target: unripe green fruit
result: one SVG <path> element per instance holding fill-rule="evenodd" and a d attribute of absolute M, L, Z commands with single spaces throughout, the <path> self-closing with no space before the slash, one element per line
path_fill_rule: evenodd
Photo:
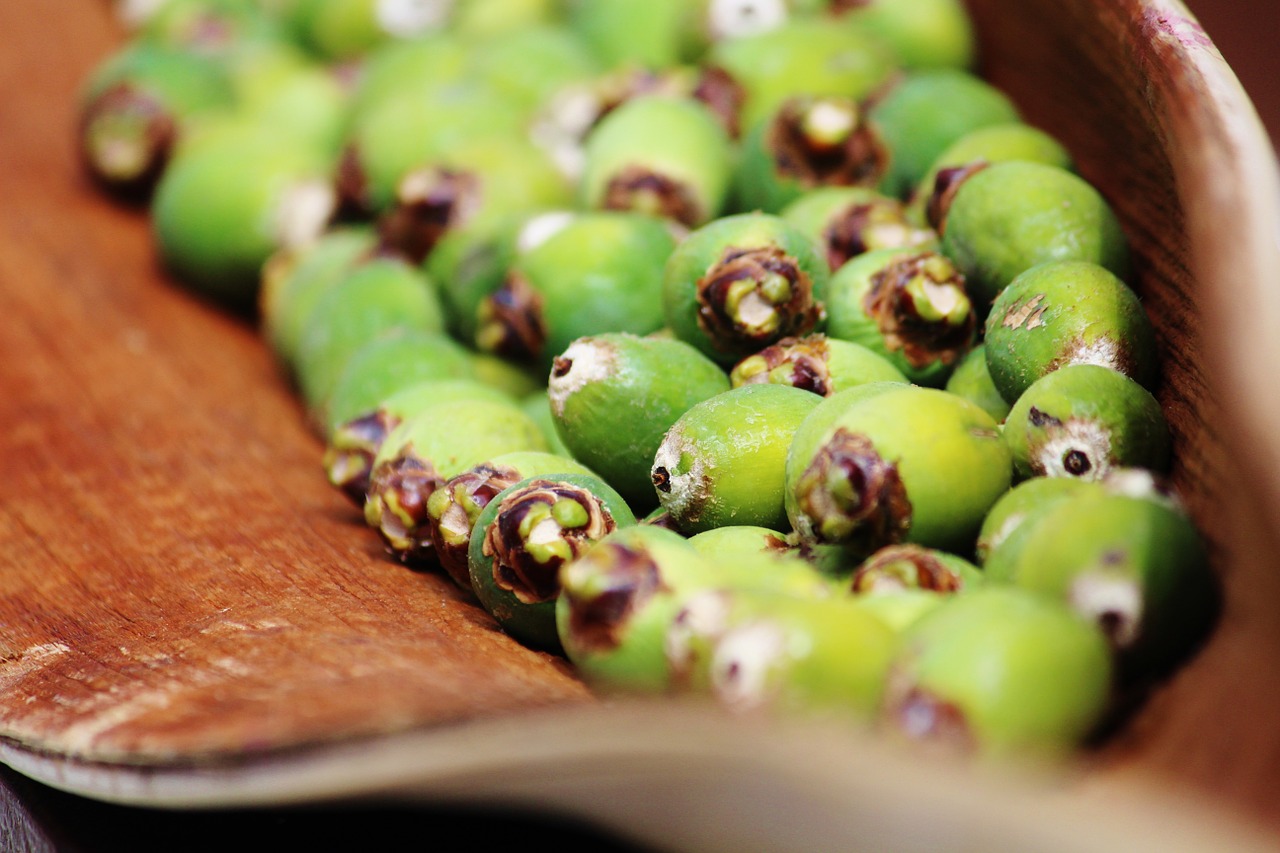
<path fill-rule="evenodd" d="M 1110 701 L 1112 665 L 1108 646 L 1097 628 L 1059 603 L 1017 588 L 990 586 L 954 597 L 920 618 L 903 633 L 899 651 L 888 678 L 882 721 L 893 731 L 909 739 L 934 743 L 962 752 L 991 756 L 1058 755 L 1078 745 L 1100 721 Z"/>
<path fill-rule="evenodd" d="M 560 593 L 559 570 L 588 550 L 599 540 L 618 529 L 636 524 L 622 496 L 593 474 L 555 473 L 525 478 L 503 490 L 478 513 L 468 548 L 469 584 L 484 607 L 507 633 L 528 646 L 560 652 L 555 616 L 556 602 Z"/>
<path fill-rule="evenodd" d="M 683 413 L 698 402 L 729 389 L 729 381 L 722 369 L 692 346 L 681 341 L 608 332 L 576 340 L 555 360 L 548 384 L 548 393 L 558 433 L 572 453 L 620 491 L 637 511 L 644 512 L 658 502 L 650 477 L 650 466 L 665 433 Z"/>
<path fill-rule="evenodd" d="M 990 579 L 1000 581 L 1012 580 L 1015 566 L 1027 532 L 1031 529 L 1033 520 L 1059 502 L 1086 491 L 1100 489 L 1098 483 L 1069 477 L 1035 477 L 1016 484 L 996 501 L 984 519 L 975 546 L 975 557 Z"/>
<path fill-rule="evenodd" d="M 427 505 L 432 492 L 454 475 L 493 456 L 518 450 L 547 450 L 539 428 L 515 403 L 472 399 L 433 406 L 400 423 L 382 442 L 373 464 L 364 510 L 366 522 L 378 531 L 392 554 L 405 563 L 419 564 L 431 561 L 432 555 Z"/>
<path fill-rule="evenodd" d="M 1003 429 L 1018 474 L 1023 477 L 1045 475 L 1098 479 L 1115 467 L 1139 467 L 1161 472 L 1168 468 L 1171 452 L 1171 435 L 1158 401 L 1131 378 L 1111 369 L 1091 364 L 1073 364 L 1053 370 L 1031 385 L 1014 403 Z"/>
<path fill-rule="evenodd" d="M 663 309 L 667 324 L 678 338 L 692 344 L 718 363 L 728 366 L 784 338 L 822 330 L 826 315 L 825 300 L 830 272 L 815 242 L 775 215 L 752 213 L 723 217 L 691 233 L 671 254 L 664 273 Z"/>
<path fill-rule="evenodd" d="M 1070 171 L 1041 163 L 1010 161 L 990 165 L 965 180 L 956 192 L 948 212 L 942 235 L 942 251 L 955 262 L 967 279 L 974 304 L 984 310 L 1013 279 L 1037 264 L 1058 260 L 1088 261 L 1104 267 L 1125 280 L 1130 266 L 1128 244 L 1114 212 L 1095 188 Z"/>
<path fill-rule="evenodd" d="M 866 397 L 830 411 L 815 410 L 811 417 L 826 428 L 815 442 L 812 429 L 801 425 L 786 464 L 788 515 L 801 540 L 842 544 L 865 555 L 886 544 L 908 542 L 959 553 L 970 549 L 987 510 L 1011 485 L 1010 453 L 991 417 L 970 402 L 939 390 L 911 386 L 867 387 Z"/>
<path fill-rule="evenodd" d="M 1041 264 L 1017 276 L 997 297 L 986 320 L 985 351 L 990 377 L 1007 402 L 1014 403 L 1031 384 L 1052 370 L 1071 364 L 1095 364 L 1124 373 L 1145 387 L 1152 387 L 1158 367 L 1154 330 L 1136 294 L 1111 272 L 1091 262 L 1066 261 Z"/>
<path fill-rule="evenodd" d="M 688 227 L 701 226 L 721 213 L 728 190 L 732 155 L 731 143 L 721 123 L 706 105 L 692 97 L 657 94 L 630 99 L 606 115 L 591 131 L 585 143 L 585 165 L 581 183 L 582 202 L 588 208 L 632 211 L 666 217 Z"/>
<path fill-rule="evenodd" d="M 887 43 L 903 66 L 909 69 L 942 68 L 968 68 L 974 65 L 977 46 L 973 23 L 963 0 L 872 0 L 872 2 L 832 2 L 831 6 L 849 9 L 845 13 L 850 21 Z"/>
<path fill-rule="evenodd" d="M 688 534 L 730 524 L 757 525 L 785 531 L 789 525 L 784 505 L 785 457 L 796 428 L 821 400 L 815 394 L 785 385 L 753 384 L 723 392 L 691 407 L 668 430 L 655 454 L 651 471 L 660 504 L 669 511 L 676 527 Z"/>
<path fill-rule="evenodd" d="M 903 204 L 898 200 L 866 187 L 822 187 L 805 193 L 784 207 L 778 215 L 816 241 L 825 252 L 830 268 L 834 272 L 850 260 L 866 252 L 889 248 L 914 247 L 923 250 L 937 250 L 939 236 L 932 230 L 910 220 Z"/>
<path fill-rule="evenodd" d="M 1011 408 L 1011 403 L 1007 402 L 992 381 L 986 362 L 985 344 L 978 344 L 957 363 L 947 380 L 944 390 L 968 400 L 983 409 L 999 424 L 1004 422 Z"/>

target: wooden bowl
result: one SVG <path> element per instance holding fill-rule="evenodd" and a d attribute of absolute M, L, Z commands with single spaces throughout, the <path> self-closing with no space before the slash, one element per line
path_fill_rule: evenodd
<path fill-rule="evenodd" d="M 75 93 L 86 72 L 121 40 L 103 5 L 79 0 L 12 0 L 0 5 L 0 86 L 9 115 L 0 143 L 7 184 L 0 220 L 0 290 L 6 330 L 0 336 L 0 451 L 0 760 L 38 779 L 85 795 L 134 804 L 211 807 L 375 796 L 513 802 L 572 812 L 668 848 L 828 849 L 1267 850 L 1279 843 L 1280 727 L 1272 723 L 1280 686 L 1280 576 L 1274 567 L 1280 518 L 1280 402 L 1270 389 L 1280 320 L 1280 190 L 1273 153 L 1238 82 L 1184 6 L 1173 0 L 972 0 L 986 74 L 1014 96 L 1029 120 L 1060 136 L 1121 216 L 1138 258 L 1136 285 L 1158 327 L 1166 371 L 1159 395 L 1177 438 L 1176 482 L 1211 543 L 1226 597 L 1222 621 L 1200 653 L 1151 695 L 1120 732 L 1075 764 L 1051 771 L 967 766 L 902 752 L 865 733 L 741 719 L 681 703 L 628 703 L 594 697 L 559 659 L 520 648 L 443 578 L 398 567 L 319 473 L 320 448 L 251 322 L 199 302 L 156 270 L 145 214 L 109 204 L 80 177 L 72 145 Z"/>

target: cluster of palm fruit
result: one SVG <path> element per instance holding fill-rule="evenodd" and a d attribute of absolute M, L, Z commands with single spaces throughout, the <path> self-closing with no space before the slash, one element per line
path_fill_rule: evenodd
<path fill-rule="evenodd" d="M 1127 243 L 1112 210 L 1053 137 L 1023 121 L 1009 99 L 974 73 L 974 34 L 960 0 L 163 0 L 128 4 L 135 36 L 86 85 L 79 136 L 87 169 L 108 191 L 149 203 L 159 254 L 176 278 L 208 297 L 259 311 L 262 330 L 325 445 L 324 470 L 402 563 L 449 574 L 522 643 L 564 655 L 599 689 L 708 695 L 730 708 L 794 709 L 871 722 L 907 736 L 992 752 L 1057 751 L 1088 739 L 1127 693 L 1182 661 L 1211 623 L 1215 593 L 1202 539 L 1163 480 L 1170 462 L 1170 432 L 1152 390 L 1158 379 L 1156 335 L 1132 288 Z"/>

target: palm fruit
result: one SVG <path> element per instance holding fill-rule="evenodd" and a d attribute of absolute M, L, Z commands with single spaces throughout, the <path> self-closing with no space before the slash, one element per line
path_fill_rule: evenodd
<path fill-rule="evenodd" d="M 149 198 L 176 145 L 192 119 L 200 114 L 228 109 L 234 101 L 234 89 L 223 67 L 211 59 L 180 49 L 136 41 L 111 55 L 93 71 L 79 97 L 77 137 L 80 157 L 87 172 L 102 188 L 122 198 L 143 200 Z"/>
<path fill-rule="evenodd" d="M 844 389 L 865 383 L 887 381 L 907 382 L 906 377 L 888 359 L 862 345 L 816 333 L 800 338 L 787 338 L 744 359 L 730 370 L 730 380 L 733 387 L 761 383 L 789 385 L 826 397 Z"/>
<path fill-rule="evenodd" d="M 841 544 L 852 554 L 864 556 L 885 545 L 907 542 L 963 554 L 971 547 L 988 508 L 1011 486 L 1011 455 L 994 420 L 974 404 L 940 390 L 875 382 L 846 391 L 847 403 L 837 395 L 811 413 L 814 424 L 800 425 L 786 462 L 786 510 L 801 541 Z"/>
<path fill-rule="evenodd" d="M 555 359 L 548 383 L 548 394 L 557 431 L 572 454 L 621 492 L 636 511 L 643 513 L 658 503 L 649 470 L 664 435 L 682 414 L 697 403 L 729 389 L 729 381 L 722 369 L 692 346 L 679 340 L 638 336 L 624 333 L 606 333 L 577 339 Z"/>
<path fill-rule="evenodd" d="M 899 635 L 923 616 L 948 601 L 949 597 L 927 590 L 916 588 L 903 588 L 894 590 L 888 590 L 871 595 L 857 596 L 854 600 L 861 608 L 872 613 Z"/>
<path fill-rule="evenodd" d="M 296 361 L 298 382 L 304 403 L 310 411 L 324 404 L 353 353 L 372 340 L 399 329 L 413 329 L 434 333 L 444 332 L 443 313 L 432 281 L 419 270 L 398 258 L 383 256 L 360 263 L 323 295 L 308 314 Z"/>
<path fill-rule="evenodd" d="M 983 521 L 975 545 L 975 557 L 989 578 L 1000 581 L 1011 581 L 1021 545 L 1033 519 L 1058 502 L 1083 492 L 1103 488 L 1097 482 L 1068 477 L 1036 477 L 1015 484 L 993 504 Z"/>
<path fill-rule="evenodd" d="M 307 316 L 327 291 L 341 281 L 354 266 L 372 257 L 377 247 L 376 233 L 366 225 L 344 225 L 331 228 L 306 245 L 278 250 L 263 265 L 259 294 L 259 316 L 263 335 L 282 366 L 291 374 L 306 327 Z"/>
<path fill-rule="evenodd" d="M 1024 161 L 1037 162 L 1069 170 L 1074 168 L 1071 155 L 1059 141 L 1044 131 L 1019 121 L 984 126 L 968 132 L 958 138 L 939 154 L 911 193 L 910 208 L 913 218 L 920 222 L 927 221 L 934 229 L 941 229 L 951 198 L 967 176 L 992 163 L 1008 161 Z"/>
<path fill-rule="evenodd" d="M 512 28 L 474 40 L 469 65 L 474 78 L 511 97 L 513 103 L 528 111 L 539 108 L 558 91 L 596 78 L 603 70 L 588 45 L 568 26 L 539 23 L 528 27 Z"/>
<path fill-rule="evenodd" d="M 906 199 L 943 150 L 967 133 L 981 127 L 1017 121 L 1019 116 L 1015 107 L 1006 95 L 974 74 L 962 69 L 944 68 L 910 72 L 884 92 L 878 94 L 868 109 L 869 121 L 890 156 L 880 187 L 886 194 Z"/>
<path fill-rule="evenodd" d="M 647 334 L 663 326 L 661 299 L 664 265 L 677 243 L 664 220 L 641 214 L 599 210 L 574 216 L 543 241 L 517 255 L 499 287 L 478 303 L 475 343 L 478 349 L 533 363 L 544 369 L 577 338 L 608 331 Z"/>
<path fill-rule="evenodd" d="M 701 531 L 688 537 L 688 542 L 707 557 L 730 560 L 742 557 L 754 557 L 763 554 L 772 556 L 793 553 L 795 549 L 784 534 L 774 529 L 757 525 L 726 525 Z"/>
<path fill-rule="evenodd" d="M 346 206 L 362 214 L 380 214 L 394 205 L 402 181 L 412 172 L 440 164 L 444 155 L 465 152 L 472 140 L 502 137 L 523 141 L 527 112 L 516 108 L 509 96 L 479 82 L 467 79 L 425 82 L 420 85 L 386 92 L 355 114 L 349 127 L 338 182 Z"/>
<path fill-rule="evenodd" d="M 772 113 L 748 132 L 742 142 L 734 178 L 734 204 L 739 209 L 777 213 L 807 191 L 820 187 L 875 187 L 887 168 L 889 153 L 867 123 L 861 105 L 852 98 L 832 95 L 820 96 L 801 95 L 788 98 Z"/>
<path fill-rule="evenodd" d="M 822 187 L 805 193 L 784 207 L 778 215 L 812 238 L 824 249 L 830 269 L 834 272 L 853 258 L 869 251 L 892 248 L 905 247 L 934 250 L 938 247 L 938 235 L 931 229 L 912 223 L 901 201 L 867 187 Z"/>
<path fill-rule="evenodd" d="M 965 279 L 946 257 L 934 251 L 909 248 L 869 251 L 849 261 L 833 274 L 828 289 L 827 334 L 833 338 L 852 341 L 883 355 L 912 382 L 941 387 L 959 361 L 976 341 L 977 317 L 967 292 Z"/>
<path fill-rule="evenodd" d="M 829 7 L 889 45 L 902 65 L 909 69 L 948 68 L 970 68 L 975 64 L 977 47 L 973 24 L 963 0 L 830 0 Z"/>
<path fill-rule="evenodd" d="M 965 275 L 973 302 L 982 312 L 1014 278 L 1037 264 L 1058 260 L 1088 261 L 1103 266 L 1124 281 L 1130 265 L 1128 244 L 1116 216 L 1101 194 L 1089 183 L 1066 169 L 1035 162 L 1007 161 L 985 167 L 963 181 L 953 196 L 942 231 L 942 250 Z"/>
<path fill-rule="evenodd" d="M 500 492 L 524 479 L 540 476 L 567 474 L 594 475 L 589 469 L 567 456 L 547 451 L 515 451 L 502 454 L 472 466 L 450 478 L 432 493 L 427 502 L 427 525 L 436 558 L 440 565 L 459 586 L 472 590 L 468 552 L 473 531 L 479 515 Z"/>
<path fill-rule="evenodd" d="M 727 562 L 707 558 L 678 533 L 655 524 L 639 524 L 608 535 L 560 571 L 561 595 L 556 607 L 557 631 L 566 655 L 587 683 L 605 692 L 662 692 L 673 685 L 664 650 L 666 632 L 684 601 L 698 591 L 713 588 L 752 588 L 783 596 L 815 590 L 812 572 L 778 571 L 778 565 L 766 560 Z"/>
<path fill-rule="evenodd" d="M 390 553 L 406 564 L 423 565 L 434 559 L 427 508 L 432 492 L 453 476 L 491 457 L 519 450 L 547 450 L 546 444 L 538 427 L 513 400 L 497 401 L 471 398 L 429 406 L 403 421 L 385 437 L 373 462 L 364 508 L 365 521 L 379 532 Z"/>
<path fill-rule="evenodd" d="M 1110 271 L 1090 262 L 1059 261 L 1038 265 L 1016 277 L 997 297 L 986 320 L 985 347 L 987 365 L 993 382 L 1007 402 L 1014 403 L 1032 383 L 1054 369 L 1071 364 L 1094 364 L 1124 373 L 1145 387 L 1153 387 L 1158 363 L 1154 330 L 1136 294 Z"/>
<path fill-rule="evenodd" d="M 347 60 L 357 58 L 383 43 L 396 38 L 411 38 L 441 29 L 447 25 L 454 0 L 290 0 L 289 21 L 298 39 L 319 57 L 328 60 Z"/>
<path fill-rule="evenodd" d="M 476 399 L 499 403 L 510 403 L 514 400 L 503 391 L 475 379 L 446 379 L 439 378 L 420 381 L 387 396 L 373 408 L 354 417 L 335 427 L 328 438 L 323 463 L 330 484 L 341 491 L 358 507 L 363 508 L 375 459 L 386 437 L 404 421 L 437 404 Z"/>
<path fill-rule="evenodd" d="M 328 396 L 318 403 L 312 419 L 323 425 L 322 432 L 327 439 L 341 425 L 375 410 L 383 399 L 421 382 L 436 379 L 469 379 L 475 376 L 470 352 L 443 332 L 410 328 L 394 329 L 386 335 L 370 341 L 353 352 L 338 375 Z"/>
<path fill-rule="evenodd" d="M 470 585 L 480 602 L 506 632 L 527 646 L 561 652 L 555 612 L 560 590 L 559 570 L 613 531 L 635 525 L 635 518 L 620 495 L 597 476 L 577 473 L 556 473 L 525 478 L 498 493 L 478 514 L 468 549 Z"/>
<path fill-rule="evenodd" d="M 1058 602 L 1017 588 L 990 585 L 952 598 L 921 617 L 904 631 L 888 678 L 882 715 L 884 727 L 899 736 L 970 754 L 1007 757 L 1058 755 L 1079 745 L 1098 726 L 1111 701 L 1112 661 L 1106 641 L 1095 626 Z"/>
<path fill-rule="evenodd" d="M 1005 421 L 1004 433 L 1017 473 L 1022 477 L 1046 475 L 1098 479 L 1114 467 L 1138 467 L 1164 472 L 1172 455 L 1169 429 L 1158 401 L 1132 379 L 1116 371 L 1093 364 L 1075 364 L 1055 369 L 1031 385 L 1016 401 Z"/>
<path fill-rule="evenodd" d="M 965 355 L 955 366 L 945 384 L 945 390 L 973 402 L 989 414 L 999 423 L 1003 424 L 1011 408 L 1010 404 L 995 386 L 988 370 L 985 351 L 985 344 L 978 344 Z"/>
<path fill-rule="evenodd" d="M 748 385 L 725 391 L 694 405 L 677 419 L 662 439 L 650 469 L 660 503 L 670 514 L 677 529 L 689 534 L 729 524 L 756 525 L 781 530 L 789 529 L 783 498 L 786 454 L 796 427 L 821 399 L 814 394 L 790 386 L 767 383 Z"/>
<path fill-rule="evenodd" d="M 663 309 L 666 322 L 674 334 L 726 367 L 782 339 L 822 330 L 826 317 L 825 299 L 830 271 L 815 243 L 776 215 L 749 213 L 720 218 L 692 232 L 672 253 L 664 270 Z"/>
<path fill-rule="evenodd" d="M 349 92 L 335 69 L 303 59 L 295 47 L 278 41 L 242 47 L 230 61 L 232 82 L 235 89 L 237 103 L 226 120 L 266 123 L 279 132 L 297 137 L 300 145 L 313 146 L 336 158 L 339 153 L 348 118 Z M 206 121 L 197 121 L 197 134 Z"/>
<path fill-rule="evenodd" d="M 408 171 L 397 184 L 392 205 L 380 216 L 378 226 L 383 242 L 418 264 L 427 258 L 444 235 L 473 221 L 506 220 L 510 217 L 552 207 L 567 206 L 571 201 L 571 186 L 545 152 L 522 135 L 483 134 L 442 150 L 436 156 Z"/>
<path fill-rule="evenodd" d="M 863 100 L 892 76 L 898 64 L 890 48 L 858 26 L 843 19 L 831 20 L 809 16 L 792 18 L 779 26 L 762 33 L 718 41 L 706 54 L 703 64 L 720 71 L 742 88 L 745 95 L 739 123 L 745 128 L 752 128 L 776 111 L 785 100 L 796 95 L 824 96 L 829 95 Z"/>
<path fill-rule="evenodd" d="M 387 41 L 370 50 L 359 59 L 350 97 L 350 124 L 359 127 L 367 114 L 376 109 L 383 99 L 397 97 L 402 93 L 457 84 L 467 74 L 473 47 L 469 40 L 458 37 L 452 33 L 438 31 L 410 38 Z"/>
<path fill-rule="evenodd" d="M 214 300 L 241 308 L 253 307 L 264 262 L 278 249 L 305 245 L 320 236 L 336 210 L 336 197 L 329 178 L 330 164 L 324 152 L 298 145 L 295 139 L 274 132 L 269 125 L 238 125 L 175 154 L 156 188 L 151 207 L 153 232 L 163 264 L 182 282 Z"/>
<path fill-rule="evenodd" d="M 590 132 L 585 142 L 584 168 L 580 183 L 582 204 L 588 208 L 633 211 L 665 217 L 688 227 L 698 227 L 721 213 L 728 191 L 732 166 L 732 144 L 723 126 L 707 106 L 693 97 L 656 94 L 632 98 L 608 113 Z"/>
<path fill-rule="evenodd" d="M 633 66 L 657 69 L 672 66 L 681 61 L 682 27 L 688 4 L 687 0 L 614 0 L 604 3 L 593 0 L 568 0 L 566 14 L 567 21 L 592 49 L 603 64 L 610 68 Z"/>
<path fill-rule="evenodd" d="M 981 586 L 985 581 L 985 576 L 980 568 L 958 555 L 935 549 L 909 544 L 895 544 L 880 548 L 859 564 L 850 577 L 850 588 L 856 596 L 874 596 L 896 592 L 906 589 L 919 589 L 941 594 L 951 594 Z"/>
<path fill-rule="evenodd" d="M 1127 675 L 1143 677 L 1163 674 L 1166 668 L 1182 659 L 1203 636 L 1216 613 L 1218 596 L 1205 545 L 1188 516 L 1176 502 L 1166 499 L 1115 494 L 1103 489 L 1082 492 L 1064 499 L 1033 520 L 1013 570 L 1014 583 L 1021 588 L 1058 599 L 1095 624 L 1121 658 Z"/>
<path fill-rule="evenodd" d="M 842 720 L 868 721 L 879 705 L 896 642 L 894 630 L 854 599 L 789 596 L 747 588 L 720 588 L 701 591 L 686 600 L 667 630 L 666 653 L 675 683 L 684 690 L 711 695 L 720 706 L 734 713 L 761 712 L 830 716 Z"/>

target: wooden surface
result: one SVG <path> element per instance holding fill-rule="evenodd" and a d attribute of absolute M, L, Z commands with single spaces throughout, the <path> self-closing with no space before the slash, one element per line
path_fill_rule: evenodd
<path fill-rule="evenodd" d="M 600 707 L 559 660 L 520 648 L 442 577 L 411 573 L 384 558 L 379 543 L 319 474 L 319 449 L 250 323 L 204 306 L 155 271 L 145 216 L 104 202 L 79 176 L 71 145 L 74 93 L 87 70 L 119 42 L 101 3 L 86 0 L 10 0 L 0 5 L 0 174 L 6 203 L 0 210 L 0 459 L 0 758 L 39 779 L 119 801 L 197 805 L 367 794 L 505 796 L 589 812 L 642 833 L 677 790 L 716 813 L 760 820 L 794 810 L 794 821 L 835 838 L 874 816 L 842 809 L 841 800 L 870 796 L 854 773 L 884 774 L 893 801 L 916 796 L 933 808 L 938 826 L 955 828 L 984 803 L 1000 804 L 974 838 L 990 844 L 1004 831 L 1029 832 L 1027 814 L 1061 835 L 1043 849 L 1075 849 L 1063 839 L 1102 801 L 1149 788 L 1257 821 L 1280 840 L 1280 728 L 1273 723 L 1280 683 L 1280 582 L 1275 562 L 1280 515 L 1280 445 L 1269 426 L 1280 418 L 1271 390 L 1280 302 L 1276 173 L 1261 128 L 1232 75 L 1182 6 L 1169 0 L 973 1 L 989 72 L 1015 96 L 1029 118 L 1061 136 L 1119 211 L 1139 257 L 1139 289 L 1159 328 L 1166 369 L 1159 396 L 1175 428 L 1178 483 L 1212 543 L 1226 598 L 1222 621 L 1205 649 L 1150 698 L 1059 795 L 990 796 L 978 782 L 950 801 L 935 774 L 917 778 L 874 746 L 827 733 L 776 738 L 791 750 L 754 746 L 773 735 L 708 721 Z M 1134 825 L 1084 849 L 1136 849 L 1117 839 L 1203 841 L 1176 821 L 1160 826 L 1161 799 L 1133 807 Z M 547 792 L 509 773 L 503 758 L 547 773 L 592 767 Z M 559 745 L 554 755 L 522 740 L 526 726 Z M 678 748 L 703 745 L 703 762 L 680 760 Z M 609 792 L 617 806 L 587 801 L 593 788 Z M 697 815 L 686 815 L 685 840 L 698 841 Z M 1180 815 L 1200 814 L 1178 798 Z"/>

